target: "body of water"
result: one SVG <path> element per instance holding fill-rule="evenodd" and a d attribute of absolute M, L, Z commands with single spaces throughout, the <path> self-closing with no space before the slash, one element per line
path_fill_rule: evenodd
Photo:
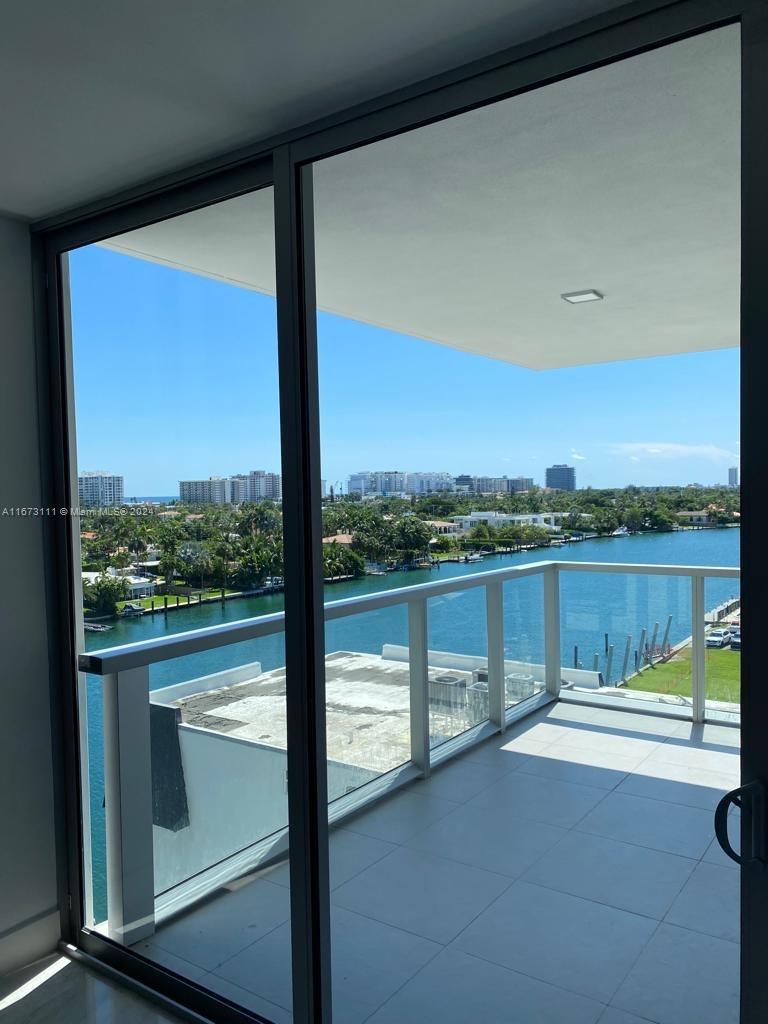
<path fill-rule="evenodd" d="M 595 653 L 605 675 L 607 643 L 615 646 L 610 682 L 619 679 L 627 635 L 636 649 L 644 628 L 648 643 L 658 622 L 657 643 L 661 643 L 670 615 L 669 640 L 674 645 L 691 633 L 691 585 L 688 577 L 570 572 L 560 574 L 562 664 L 592 668 Z M 326 586 L 326 600 L 335 600 L 544 560 L 709 566 L 739 566 L 739 529 L 729 528 L 596 539 L 551 549 L 487 557 L 480 563 L 443 563 L 440 568 L 366 577 Z M 108 634 L 86 633 L 86 649 L 94 650 L 279 611 L 283 609 L 283 594 L 205 604 L 116 622 Z M 429 649 L 486 656 L 487 652 L 484 588 L 479 587 L 431 599 L 428 605 Z M 268 670 L 285 665 L 283 636 L 279 634 L 153 665 L 150 670 L 150 688 L 154 689 L 254 662 Z M 513 660 L 542 663 L 544 650 L 542 577 L 529 577 L 504 583 L 504 623 L 505 657 Z M 94 902 L 98 920 L 105 916 L 105 889 L 101 680 L 89 675 L 87 689 Z M 326 624 L 326 652 L 346 650 L 380 654 L 384 643 L 407 645 L 407 610 L 403 604 Z M 739 593 L 737 579 L 708 579 L 705 585 L 705 608 L 713 608 Z"/>

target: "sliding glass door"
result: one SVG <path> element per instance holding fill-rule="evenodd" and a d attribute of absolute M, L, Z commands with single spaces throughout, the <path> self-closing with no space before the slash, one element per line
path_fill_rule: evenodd
<path fill-rule="evenodd" d="M 603 1020 L 762 1024 L 768 999 L 761 959 L 768 940 L 762 783 L 768 776 L 757 618 L 766 599 L 756 513 L 764 490 L 762 267 L 768 212 L 768 153 L 761 130 L 768 30 L 763 19 L 688 2 L 494 66 L 276 146 L 266 177 L 200 198 L 195 182 L 126 209 L 50 236 L 51 267 L 59 273 L 67 479 L 58 486 L 74 509 L 66 544 L 77 673 L 71 753 L 80 773 L 70 783 L 75 943 L 211 1019 L 375 1022 Z"/>
<path fill-rule="evenodd" d="M 283 514 L 274 247 L 274 195 L 268 187 L 79 248 L 66 256 L 70 301 L 72 417 L 76 427 L 72 456 L 72 490 L 79 505 L 72 522 L 78 649 L 81 653 L 78 713 L 82 772 L 84 926 L 182 978 L 275 1021 L 282 1013 L 252 984 L 244 951 L 276 928 L 287 936 L 279 967 L 291 981 L 287 689 L 284 629 Z M 281 870 L 265 872 L 265 865 L 278 862 Z"/>

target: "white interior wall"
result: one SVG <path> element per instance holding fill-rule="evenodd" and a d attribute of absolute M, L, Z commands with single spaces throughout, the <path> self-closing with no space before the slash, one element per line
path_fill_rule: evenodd
<path fill-rule="evenodd" d="M 0 678 L 0 804 L 0 975 L 51 951 L 59 937 L 54 826 L 54 806 L 43 546 L 44 520 L 38 517 L 11 518 L 4 515 L 0 523 L 0 557 L 4 584 L 0 589 L 0 637 L 2 641 L 2 674 Z M 37 507 L 41 505 L 41 472 L 38 443 L 37 404 L 30 241 L 26 225 L 0 215 L 0 457 L 0 508 Z"/>

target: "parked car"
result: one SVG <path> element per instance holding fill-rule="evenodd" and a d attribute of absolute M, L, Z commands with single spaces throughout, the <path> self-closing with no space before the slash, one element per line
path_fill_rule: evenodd
<path fill-rule="evenodd" d="M 737 628 L 731 630 L 731 640 L 730 642 L 731 650 L 741 650 L 741 628 Z"/>
<path fill-rule="evenodd" d="M 710 631 L 706 636 L 706 646 L 709 647 L 723 648 L 729 644 L 731 640 L 731 634 L 729 629 L 725 628 L 718 628 Z"/>

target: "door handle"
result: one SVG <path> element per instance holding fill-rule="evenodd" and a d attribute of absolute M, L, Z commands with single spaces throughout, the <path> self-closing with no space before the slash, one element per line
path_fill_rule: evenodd
<path fill-rule="evenodd" d="M 715 834 L 720 846 L 726 855 L 740 865 L 766 862 L 766 843 L 765 824 L 766 788 L 762 782 L 755 780 L 727 793 L 719 802 L 715 811 Z M 741 834 L 743 843 L 745 836 L 748 840 L 748 848 L 740 855 L 733 850 L 728 837 L 728 813 L 731 805 L 739 807 L 742 813 Z"/>

